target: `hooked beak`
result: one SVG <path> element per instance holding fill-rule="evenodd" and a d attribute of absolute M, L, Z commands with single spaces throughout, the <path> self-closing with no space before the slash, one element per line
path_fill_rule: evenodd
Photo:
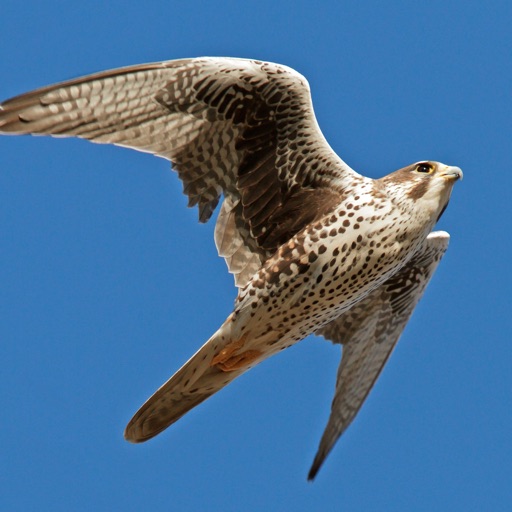
<path fill-rule="evenodd" d="M 441 172 L 440 177 L 442 177 L 446 179 L 451 181 L 451 180 L 455 181 L 459 179 L 463 180 L 463 174 L 462 170 L 458 167 L 454 166 L 446 166 L 446 168 Z"/>

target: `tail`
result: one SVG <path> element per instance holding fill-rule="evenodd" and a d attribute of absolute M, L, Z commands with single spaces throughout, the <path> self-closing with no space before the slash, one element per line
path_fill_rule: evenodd
<path fill-rule="evenodd" d="M 216 362 L 223 358 L 218 354 L 227 351 L 231 353 L 229 346 L 240 346 L 240 341 L 232 342 L 223 335 L 225 324 L 199 349 L 195 355 L 144 403 L 127 425 L 124 434 L 125 439 L 131 442 L 137 443 L 146 441 L 160 433 L 192 409 L 224 387 L 250 367 L 245 365 L 227 369 L 223 364 Z"/>

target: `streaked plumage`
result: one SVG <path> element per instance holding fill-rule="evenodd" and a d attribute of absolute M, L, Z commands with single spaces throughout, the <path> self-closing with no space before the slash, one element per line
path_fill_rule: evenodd
<path fill-rule="evenodd" d="M 337 439 L 352 421 L 377 378 L 448 245 L 448 234 L 431 231 L 448 203 L 453 183 L 462 176 L 460 169 L 433 162 L 419 162 L 375 181 L 358 174 L 339 159 L 322 136 L 313 112 L 308 84 L 301 75 L 287 67 L 270 63 L 228 58 L 202 58 L 162 62 L 109 71 L 46 87 L 2 103 L 0 113 L 0 132 L 76 136 L 100 143 L 113 143 L 168 158 L 182 181 L 191 206 L 198 206 L 200 222 L 207 222 L 223 196 L 215 231 L 215 243 L 240 289 L 233 312 L 206 344 L 139 409 L 126 428 L 125 437 L 134 443 L 150 439 L 249 368 L 314 332 L 344 347 L 331 414 L 309 477 L 313 478 Z"/>

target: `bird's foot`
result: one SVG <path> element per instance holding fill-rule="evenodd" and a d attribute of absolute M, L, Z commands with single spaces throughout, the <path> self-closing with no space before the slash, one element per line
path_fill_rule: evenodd
<path fill-rule="evenodd" d="M 241 353 L 237 353 L 244 345 L 248 334 L 244 334 L 242 337 L 229 343 L 216 355 L 212 359 L 209 366 L 215 366 L 219 369 L 224 372 L 247 368 L 248 365 L 260 357 L 262 353 L 256 350 L 247 350 Z"/>

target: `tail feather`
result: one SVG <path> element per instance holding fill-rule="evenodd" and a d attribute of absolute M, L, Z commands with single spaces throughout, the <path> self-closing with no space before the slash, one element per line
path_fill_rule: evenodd
<path fill-rule="evenodd" d="M 199 350 L 190 360 L 150 397 L 136 413 L 127 425 L 124 434 L 125 439 L 131 442 L 137 443 L 146 441 L 157 435 L 179 419 L 189 411 L 217 392 L 245 371 L 245 369 L 239 369 L 232 371 L 223 371 L 217 366 L 211 366 L 211 362 L 222 347 L 226 344 L 220 328 Z"/>

